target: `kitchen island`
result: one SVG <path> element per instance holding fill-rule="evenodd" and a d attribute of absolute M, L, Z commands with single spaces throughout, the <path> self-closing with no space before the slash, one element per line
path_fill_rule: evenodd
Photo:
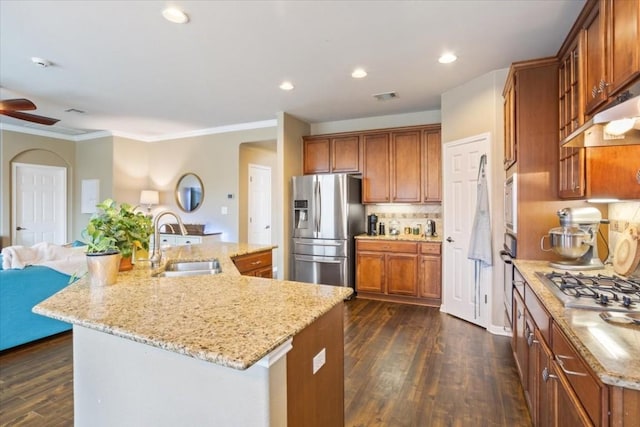
<path fill-rule="evenodd" d="M 551 418 L 565 421 L 564 425 L 606 425 L 627 426 L 636 425 L 640 414 L 640 325 L 609 323 L 599 316 L 603 310 L 591 310 L 576 308 L 567 308 L 541 279 L 535 274 L 561 270 L 552 268 L 546 261 L 515 260 L 514 264 L 521 277 L 514 277 L 514 354 L 535 424 L 542 425 Z M 608 266 L 600 270 L 582 271 L 586 275 L 602 274 L 609 276 L 616 273 Z"/>
<path fill-rule="evenodd" d="M 138 264 L 132 271 L 120 273 L 116 285 L 101 287 L 90 286 L 88 278 L 80 280 L 36 306 L 34 312 L 73 324 L 74 366 L 74 412 L 76 425 L 229 425 L 274 426 L 287 425 L 288 398 L 297 398 L 289 396 L 287 384 L 297 374 L 289 370 L 299 362 L 287 364 L 287 359 L 296 354 L 296 338 L 320 324 L 320 350 L 303 361 L 315 377 L 296 387 L 314 387 L 313 380 L 332 384 L 336 396 L 343 397 L 343 347 L 342 336 L 342 304 L 352 291 L 348 288 L 267 279 L 240 275 L 233 262 L 234 257 L 267 250 L 271 247 L 219 242 L 206 245 L 192 245 L 170 248 L 165 253 L 165 261 L 219 259 L 221 274 L 183 277 L 153 277 L 164 268 L 155 269 Z M 337 410 L 342 420 L 342 405 Z"/>

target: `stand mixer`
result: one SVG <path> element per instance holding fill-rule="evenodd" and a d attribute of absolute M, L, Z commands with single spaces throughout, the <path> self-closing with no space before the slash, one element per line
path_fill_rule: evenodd
<path fill-rule="evenodd" d="M 558 261 L 550 262 L 550 266 L 567 270 L 579 270 L 602 269 L 604 265 L 598 256 L 597 243 L 597 236 L 602 217 L 600 211 L 593 207 L 583 207 L 579 208 L 562 208 L 557 213 L 559 218 L 560 226 L 550 230 L 548 235 L 543 236 L 541 240 L 541 249 L 546 252 L 551 250 L 566 259 Z M 544 240 L 549 236 L 551 248 L 544 248 Z"/>

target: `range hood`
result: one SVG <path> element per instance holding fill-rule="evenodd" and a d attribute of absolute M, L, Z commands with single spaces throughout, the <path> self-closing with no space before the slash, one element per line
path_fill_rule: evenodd
<path fill-rule="evenodd" d="M 640 145 L 640 96 L 636 95 L 640 92 L 640 83 L 630 92 L 626 92 L 627 96 L 633 96 L 603 111 L 596 114 L 587 122 L 562 141 L 562 146 L 571 147 L 590 147 L 624 145 Z M 629 130 L 623 131 L 615 131 L 612 127 L 617 124 L 631 126 Z M 635 96 L 630 95 L 633 92 Z"/>

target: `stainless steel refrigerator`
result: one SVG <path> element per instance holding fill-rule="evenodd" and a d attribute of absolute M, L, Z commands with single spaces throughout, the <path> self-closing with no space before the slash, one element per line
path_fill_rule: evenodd
<path fill-rule="evenodd" d="M 365 232 L 365 209 L 361 201 L 361 178 L 345 174 L 327 174 L 299 176 L 292 178 L 293 239 L 292 250 L 292 280 L 312 283 L 355 287 L 355 245 L 354 236 Z"/>

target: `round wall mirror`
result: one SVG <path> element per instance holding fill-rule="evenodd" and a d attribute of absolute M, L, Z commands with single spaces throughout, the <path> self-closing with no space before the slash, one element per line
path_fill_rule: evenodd
<path fill-rule="evenodd" d="M 196 174 L 188 173 L 182 176 L 178 181 L 175 192 L 176 202 L 181 209 L 186 212 L 192 212 L 198 209 L 202 204 L 204 193 L 204 188 L 201 179 Z"/>

